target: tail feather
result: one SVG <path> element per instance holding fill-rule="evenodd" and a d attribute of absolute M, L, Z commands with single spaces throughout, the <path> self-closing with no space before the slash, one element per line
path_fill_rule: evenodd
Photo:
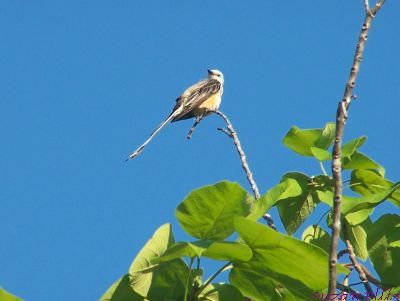
<path fill-rule="evenodd" d="M 155 135 L 165 126 L 176 116 L 176 111 L 170 115 L 154 130 L 146 141 L 133 153 L 124 161 L 128 161 L 134 158 L 140 154 L 148 143 L 152 140 Z"/>

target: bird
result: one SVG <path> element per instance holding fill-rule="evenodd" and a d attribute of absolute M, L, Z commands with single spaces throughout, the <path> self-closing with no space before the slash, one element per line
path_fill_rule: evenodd
<path fill-rule="evenodd" d="M 202 119 L 213 112 L 217 111 L 220 105 L 223 92 L 224 77 L 222 72 L 216 69 L 209 70 L 207 78 L 200 81 L 186 89 L 176 100 L 176 103 L 171 113 L 150 135 L 147 140 L 132 153 L 126 160 L 126 162 L 138 156 L 159 131 L 163 128 L 170 122 L 175 122 L 192 118 L 195 118 L 195 122 L 189 132 L 186 138 L 190 139 L 192 133 L 195 127 L 199 124 Z"/>

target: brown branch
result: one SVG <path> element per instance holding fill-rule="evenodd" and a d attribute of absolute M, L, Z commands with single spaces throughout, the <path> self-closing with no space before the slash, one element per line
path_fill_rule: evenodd
<path fill-rule="evenodd" d="M 357 291 L 348 286 L 346 286 L 342 284 L 338 283 L 337 286 L 339 289 L 343 291 L 351 294 L 353 300 L 355 296 L 356 300 L 367 301 L 368 299 L 368 298 Z M 329 294 L 326 296 L 330 296 Z"/>
<path fill-rule="evenodd" d="M 220 111 L 214 111 L 214 113 L 220 116 L 225 122 L 227 126 L 227 131 L 228 129 L 229 133 L 221 129 L 221 131 L 228 135 L 231 139 L 232 138 L 237 150 L 241 160 L 242 166 L 246 174 L 247 179 L 253 191 L 254 195 L 256 199 L 260 198 L 260 194 L 257 186 L 254 180 L 246 159 L 246 156 L 241 146 L 241 144 L 239 139 L 234 129 L 232 124 L 227 117 L 227 116 Z"/>
<path fill-rule="evenodd" d="M 359 263 L 360 266 L 364 272 L 368 281 L 374 284 L 382 289 L 384 286 L 384 284 L 379 280 L 372 275 L 372 274 L 363 264 Z"/>
<path fill-rule="evenodd" d="M 361 280 L 365 288 L 368 293 L 368 296 L 373 297 L 375 297 L 375 295 L 370 284 L 368 280 L 365 272 L 361 265 L 359 263 L 355 255 L 353 248 L 350 241 L 348 237 L 347 227 L 346 222 L 344 222 L 343 227 L 343 231 L 342 231 L 345 242 L 349 256 L 349 258 L 356 271 L 358 272 L 360 280 Z"/>
<path fill-rule="evenodd" d="M 190 129 L 187 135 L 187 139 L 189 139 L 190 140 L 193 133 L 195 129 L 204 117 L 205 116 L 199 116 L 201 117 L 196 117 L 195 122 Z"/>
<path fill-rule="evenodd" d="M 379 0 L 373 9 L 367 11 L 358 41 L 351 70 L 347 81 L 343 98 L 339 103 L 336 115 L 336 132 L 334 145 L 332 155 L 332 174 L 334 178 L 334 201 L 333 208 L 334 210 L 332 226 L 332 233 L 330 249 L 329 266 L 329 279 L 328 294 L 331 295 L 335 294 L 336 290 L 337 280 L 336 268 L 337 264 L 337 252 L 340 229 L 340 211 L 342 196 L 341 153 L 341 148 L 345 125 L 348 116 L 347 111 L 351 102 L 354 88 L 359 71 L 365 45 L 372 22 L 375 15 L 384 4 L 385 0 Z"/>

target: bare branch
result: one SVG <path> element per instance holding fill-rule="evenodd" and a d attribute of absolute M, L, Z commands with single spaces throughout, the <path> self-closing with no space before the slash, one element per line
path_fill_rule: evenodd
<path fill-rule="evenodd" d="M 275 230 L 277 230 L 273 220 L 270 214 L 266 213 L 263 215 L 263 219 L 267 222 L 268 226 Z"/>
<path fill-rule="evenodd" d="M 370 8 L 369 7 L 369 1 L 368 0 L 364 0 L 364 8 L 366 13 L 369 13 Z"/>
<path fill-rule="evenodd" d="M 375 7 L 367 12 L 360 33 L 354 57 L 353 63 L 345 89 L 344 95 L 342 101 L 339 103 L 336 115 L 336 133 L 332 156 L 332 173 L 334 180 L 334 201 L 333 208 L 334 210 L 332 226 L 332 233 L 330 249 L 329 268 L 329 281 L 328 294 L 331 295 L 335 294 L 336 290 L 337 280 L 336 268 L 337 264 L 337 252 L 340 229 L 340 211 L 342 196 L 342 177 L 341 172 L 342 168 L 341 163 L 341 148 L 345 125 L 348 114 L 348 109 L 352 100 L 353 90 L 356 84 L 356 80 L 358 75 L 365 45 L 371 25 L 374 16 L 385 2 L 385 0 L 379 0 Z"/>
<path fill-rule="evenodd" d="M 343 285 L 339 283 L 338 282 L 337 286 L 339 289 L 343 291 L 351 294 L 353 298 L 354 297 L 358 299 L 356 300 L 367 301 L 368 301 L 368 298 L 357 291 L 348 286 Z"/>
<path fill-rule="evenodd" d="M 257 199 L 260 198 L 260 194 L 257 186 L 254 180 L 246 159 L 246 156 L 241 146 L 240 140 L 239 139 L 231 123 L 225 114 L 224 114 L 220 111 L 214 111 L 214 113 L 220 116 L 225 122 L 227 126 L 227 130 L 229 131 L 230 135 L 227 135 L 232 138 L 236 148 L 241 160 L 242 166 L 246 174 L 248 182 L 249 182 L 254 194 L 254 195 Z M 224 131 L 223 132 L 227 134 L 227 133 L 228 132 Z"/>
<path fill-rule="evenodd" d="M 348 237 L 347 227 L 345 223 L 344 222 L 343 229 L 343 233 L 342 231 L 345 241 L 345 242 L 349 256 L 350 261 L 351 261 L 356 271 L 358 272 L 360 280 L 361 280 L 365 288 L 368 293 L 368 296 L 372 297 L 376 296 L 375 295 L 369 282 L 362 266 L 359 264 L 354 252 L 353 247 Z"/>
<path fill-rule="evenodd" d="M 385 0 L 379 0 L 376 4 L 374 8 L 369 11 L 371 12 L 369 12 L 372 18 L 375 17 L 376 14 L 381 8 L 385 2 Z"/>
<path fill-rule="evenodd" d="M 372 274 L 363 264 L 359 263 L 359 265 L 363 270 L 365 274 L 368 281 L 374 284 L 382 289 L 384 285 L 383 283 L 372 275 Z"/>
<path fill-rule="evenodd" d="M 201 117 L 196 117 L 195 122 L 190 129 L 187 135 L 187 139 L 191 139 L 191 137 L 194 131 L 197 126 L 201 121 L 204 117 L 205 116 L 199 116 Z"/>
<path fill-rule="evenodd" d="M 218 128 L 216 129 L 226 134 L 228 137 L 233 138 L 232 135 L 227 129 L 223 128 Z"/>

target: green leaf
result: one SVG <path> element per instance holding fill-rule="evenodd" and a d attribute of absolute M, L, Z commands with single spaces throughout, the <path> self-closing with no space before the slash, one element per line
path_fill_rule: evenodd
<path fill-rule="evenodd" d="M 334 140 L 335 136 L 336 125 L 334 122 L 330 122 L 325 124 L 325 126 L 320 137 L 315 141 L 314 145 L 319 148 L 322 149 L 327 150 L 332 144 Z"/>
<path fill-rule="evenodd" d="M 235 262 L 238 261 L 246 261 L 250 260 L 253 254 L 251 249 L 245 244 L 237 242 L 214 242 L 207 248 L 203 255 L 210 258 L 217 260 L 223 260 Z"/>
<path fill-rule="evenodd" d="M 385 173 L 385 169 L 383 167 L 361 152 L 356 151 L 349 157 L 347 157 L 343 158 L 342 162 L 342 166 L 343 170 L 360 169 L 375 169 L 380 173 L 383 175 Z"/>
<path fill-rule="evenodd" d="M 374 171 L 368 170 L 353 170 L 351 176 L 351 189 L 356 192 L 364 196 L 381 192 L 391 188 L 394 186 L 394 183 L 386 179 L 380 174 Z M 400 190 L 396 190 L 390 195 L 388 199 L 393 203 L 398 206 L 400 206 Z"/>
<path fill-rule="evenodd" d="M 351 224 L 355 225 L 361 222 L 367 218 L 371 213 L 373 208 L 380 204 L 385 200 L 394 192 L 400 187 L 400 182 L 388 189 L 382 191 L 378 193 L 365 196 L 361 198 L 352 198 L 348 197 L 344 200 L 343 205 L 341 210 L 346 217 L 346 218 Z"/>
<path fill-rule="evenodd" d="M 255 201 L 252 206 L 250 215 L 246 218 L 255 221 L 262 217 L 277 201 L 291 197 L 294 197 L 302 194 L 302 190 L 297 181 L 293 179 L 289 178 L 280 182 L 280 183 L 269 190 L 260 198 Z"/>
<path fill-rule="evenodd" d="M 127 274 L 126 274 L 115 282 L 104 294 L 99 300 L 100 301 L 127 301 L 125 300 L 134 301 L 144 301 L 144 298 L 134 292 L 130 285 L 129 275 Z M 0 298 L 0 301 L 4 299 Z M 0 296 L 1 297 L 1 293 Z"/>
<path fill-rule="evenodd" d="M 372 212 L 374 208 L 380 204 L 389 197 L 400 188 L 400 182 L 395 185 L 393 185 L 390 189 L 382 190 L 378 193 L 374 194 L 369 194 L 365 196 L 361 197 L 353 197 L 342 195 L 342 201 L 341 212 L 345 217 L 348 222 L 352 225 L 356 225 L 359 224 L 368 218 L 368 217 Z M 318 191 L 318 196 L 320 200 L 332 206 L 333 202 L 333 192 L 329 191 L 321 192 L 323 191 Z"/>
<path fill-rule="evenodd" d="M 165 263 L 161 263 L 158 268 L 154 272 L 153 279 L 150 290 L 148 294 L 147 299 L 152 300 L 158 300 L 169 301 L 182 300 L 185 293 L 185 289 L 186 281 L 188 277 L 189 270 L 185 263 L 180 259 L 171 261 Z M 189 293 L 190 293 L 192 288 L 190 286 Z"/>
<path fill-rule="evenodd" d="M 391 246 L 394 245 L 398 245 L 400 238 L 400 216 L 393 214 L 387 214 L 382 216 L 368 229 L 367 236 L 367 240 L 368 252 L 374 267 L 383 283 L 393 286 L 400 286 L 400 248 Z"/>
<path fill-rule="evenodd" d="M 367 242 L 367 232 L 372 223 L 370 219 L 371 218 L 368 218 L 365 220 L 360 224 L 354 226 L 349 223 L 345 220 L 348 238 L 352 245 L 354 250 L 355 255 L 365 261 L 368 257 Z"/>
<path fill-rule="evenodd" d="M 166 251 L 160 258 L 160 262 L 166 262 L 175 259 L 183 257 L 189 257 L 191 258 L 198 257 L 200 258 L 205 250 L 212 244 L 212 241 L 206 240 L 198 240 L 200 241 L 188 242 L 179 242 L 174 244 L 169 247 Z"/>
<path fill-rule="evenodd" d="M 320 227 L 316 225 L 311 225 L 305 229 L 302 235 L 302 240 L 306 242 L 317 246 L 324 250 L 325 252 L 329 254 L 330 250 L 330 243 L 331 239 L 329 235 L 325 230 Z"/>
<path fill-rule="evenodd" d="M 312 185 L 309 185 L 311 181 L 311 178 L 304 174 L 296 172 L 285 174 L 282 178 L 282 182 L 290 179 L 297 182 L 298 186 L 301 190 L 301 194 L 293 197 L 281 198 L 277 204 L 278 211 L 281 219 L 286 231 L 289 235 L 293 234 L 304 222 L 311 214 L 319 202 L 319 200 L 316 194 Z"/>
<path fill-rule="evenodd" d="M 273 275 L 273 273 L 268 273 L 274 276 L 268 276 L 257 271 L 252 270 L 250 265 L 247 269 L 246 267 L 234 268 L 229 275 L 230 282 L 240 289 L 241 293 L 255 301 L 274 301 L 278 300 L 285 301 L 309 301 L 314 291 L 305 287 L 304 285 L 297 281 L 289 278 L 284 279 L 280 282 L 279 278 L 286 278 L 278 275 Z"/>
<path fill-rule="evenodd" d="M 3 301 L 21 301 L 23 300 L 9 293 L 2 288 L 0 286 L 0 300 Z"/>
<path fill-rule="evenodd" d="M 178 207 L 176 211 L 177 218 L 181 226 L 186 232 L 192 236 L 200 239 L 219 240 L 224 240 L 234 232 L 232 221 L 235 217 L 246 216 L 250 213 L 250 206 L 248 194 L 239 184 L 226 181 L 210 186 L 206 186 L 196 190 L 192 191 Z"/>
<path fill-rule="evenodd" d="M 311 151 L 313 155 L 317 160 L 321 162 L 324 161 L 331 160 L 332 156 L 330 152 L 326 150 L 316 147 L 311 147 Z"/>
<path fill-rule="evenodd" d="M 175 285 L 177 285 L 178 281 L 182 276 L 182 274 L 187 273 L 187 268 L 181 259 L 159 265 L 159 257 L 174 243 L 174 240 L 170 224 L 165 224 L 156 230 L 153 236 L 140 251 L 132 263 L 129 270 L 130 285 L 135 292 L 144 297 L 148 296 L 150 289 L 153 286 L 155 277 L 157 274 L 160 281 L 164 278 L 163 271 L 166 277 L 176 282 Z"/>
<path fill-rule="evenodd" d="M 240 292 L 237 288 L 232 285 L 224 283 L 215 283 L 208 285 L 202 292 L 199 296 L 199 301 L 243 301 L 244 299 L 243 295 Z"/>
<path fill-rule="evenodd" d="M 360 137 L 350 141 L 343 145 L 341 151 L 342 159 L 346 157 L 350 157 L 356 150 L 364 144 L 367 139 L 367 137 L 366 136 L 362 136 Z"/>
<path fill-rule="evenodd" d="M 200 240 L 193 242 L 180 242 L 173 245 L 168 249 L 160 259 L 161 262 L 165 262 L 186 256 L 191 258 L 196 257 L 200 257 L 202 256 L 217 260 L 238 261 L 248 261 L 252 256 L 252 252 L 250 248 L 246 245 L 241 243 L 235 242 L 215 242 L 208 240 Z"/>
<path fill-rule="evenodd" d="M 249 246 L 253 251 L 253 256 L 251 260 L 247 262 L 234 263 L 234 267 L 230 277 L 231 283 L 240 289 L 244 295 L 259 300 L 276 300 L 273 296 L 288 295 L 291 299 L 284 300 L 295 300 L 293 296 L 300 300 L 309 298 L 313 291 L 320 291 L 326 288 L 328 281 L 328 255 L 320 248 L 296 239 L 279 233 L 261 224 L 242 218 L 237 218 L 235 221 L 235 227 L 240 236 Z"/>
<path fill-rule="evenodd" d="M 305 156 L 313 156 L 311 151 L 311 147 L 315 145 L 315 143 L 322 134 L 322 129 L 300 129 L 294 125 L 285 136 L 283 142 L 287 147 L 299 154 Z"/>

